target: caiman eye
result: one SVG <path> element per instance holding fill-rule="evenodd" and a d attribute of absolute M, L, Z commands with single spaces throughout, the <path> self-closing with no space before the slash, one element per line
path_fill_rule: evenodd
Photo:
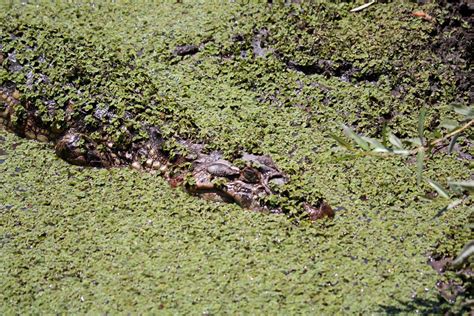
<path fill-rule="evenodd" d="M 255 169 L 251 167 L 245 167 L 242 171 L 242 177 L 245 182 L 250 183 L 257 183 L 260 181 L 259 172 Z"/>

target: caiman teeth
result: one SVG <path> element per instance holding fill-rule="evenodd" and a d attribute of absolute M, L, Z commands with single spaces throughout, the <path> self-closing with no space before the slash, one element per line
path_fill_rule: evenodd
<path fill-rule="evenodd" d="M 153 159 L 150 158 L 146 160 L 145 165 L 146 167 L 151 168 L 153 164 Z"/>
<path fill-rule="evenodd" d="M 132 168 L 137 170 L 141 170 L 142 168 L 140 162 L 136 161 L 133 161 L 131 165 Z"/>

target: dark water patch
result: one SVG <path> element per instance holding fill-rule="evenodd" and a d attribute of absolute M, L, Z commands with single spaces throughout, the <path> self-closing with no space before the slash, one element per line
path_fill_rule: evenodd
<path fill-rule="evenodd" d="M 347 82 L 353 81 L 358 82 L 366 81 L 372 83 L 376 83 L 382 74 L 372 70 L 368 72 L 363 72 L 359 69 L 353 66 L 352 63 L 345 61 L 340 63 L 336 63 L 330 60 L 320 60 L 316 63 L 312 64 L 299 64 L 293 61 L 287 61 L 286 66 L 290 69 L 301 72 L 306 75 L 313 75 L 315 74 L 322 75 L 328 78 L 335 77 L 342 81 Z"/>
<path fill-rule="evenodd" d="M 437 24 L 436 31 L 437 36 L 435 41 L 431 45 L 433 50 L 444 62 L 455 70 L 455 83 L 459 91 L 467 92 L 471 105 L 474 101 L 474 76 L 472 76 L 474 57 L 473 50 L 474 52 L 474 6 L 471 1 L 464 1 L 460 0 L 452 1 L 446 1 L 444 0 L 439 3 L 446 9 L 440 13 L 440 23 Z"/>
<path fill-rule="evenodd" d="M 473 284 L 472 280 L 474 275 L 471 264 L 457 267 L 453 267 L 453 258 L 449 256 L 437 255 L 433 255 L 429 257 L 428 264 L 438 273 L 441 278 L 436 282 L 436 288 L 440 297 L 451 304 L 458 302 L 462 311 L 472 310 L 473 307 L 472 302 L 472 294 Z"/>
<path fill-rule="evenodd" d="M 2 164 L 6 161 L 6 157 L 4 157 L 8 155 L 8 154 L 6 150 L 2 148 L 0 148 L 0 164 Z"/>
<path fill-rule="evenodd" d="M 445 307 L 441 307 L 444 302 L 438 299 L 430 299 L 414 298 L 413 300 L 407 301 L 398 300 L 397 304 L 392 306 L 382 305 L 380 307 L 380 312 L 390 315 L 407 314 L 421 314 L 425 315 L 436 314 L 441 314 L 445 313 L 450 310 Z"/>
<path fill-rule="evenodd" d="M 199 52 L 199 47 L 195 45 L 192 45 L 189 44 L 185 45 L 177 46 L 173 51 L 173 55 L 180 56 L 193 55 Z"/>

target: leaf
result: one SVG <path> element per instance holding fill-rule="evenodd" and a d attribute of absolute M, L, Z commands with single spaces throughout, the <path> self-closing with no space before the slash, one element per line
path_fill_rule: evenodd
<path fill-rule="evenodd" d="M 374 147 L 374 152 L 390 152 L 390 150 L 383 145 L 378 141 L 372 138 L 371 138 L 363 136 L 361 138 L 367 142 Z"/>
<path fill-rule="evenodd" d="M 456 129 L 458 126 L 459 128 L 459 123 L 457 121 L 448 119 L 449 120 L 443 120 L 440 124 L 441 127 L 445 128 L 449 131 Z"/>
<path fill-rule="evenodd" d="M 392 133 L 390 133 L 389 136 L 389 141 L 391 144 L 399 149 L 403 149 L 403 146 L 401 140 Z"/>
<path fill-rule="evenodd" d="M 456 200 L 451 203 L 446 207 L 447 209 L 447 210 L 456 208 L 457 206 L 461 205 L 464 201 L 464 199 L 458 199 Z"/>
<path fill-rule="evenodd" d="M 417 155 L 417 163 L 416 161 L 417 171 L 416 173 L 417 177 L 417 185 L 419 185 L 421 184 L 423 168 L 424 160 L 425 153 L 424 150 L 420 150 Z"/>
<path fill-rule="evenodd" d="M 429 179 L 427 179 L 427 181 L 430 185 L 431 186 L 436 190 L 439 195 L 449 200 L 450 196 L 446 189 L 442 187 L 439 183 L 433 180 Z"/>
<path fill-rule="evenodd" d="M 424 126 L 426 114 L 426 108 L 422 108 L 419 114 L 418 121 L 418 135 L 420 139 L 423 143 L 424 135 Z"/>
<path fill-rule="evenodd" d="M 419 138 L 410 138 L 405 140 L 413 144 L 421 147 L 422 145 L 422 140 Z"/>
<path fill-rule="evenodd" d="M 350 150 L 353 150 L 353 148 L 350 143 L 347 142 L 342 138 L 334 134 L 330 134 L 330 138 L 331 137 L 340 145 Z"/>
<path fill-rule="evenodd" d="M 362 139 L 362 137 L 356 134 L 352 129 L 345 125 L 343 125 L 343 130 L 345 135 L 353 139 L 363 150 L 368 151 L 370 150 L 368 143 Z"/>
<path fill-rule="evenodd" d="M 406 156 L 410 155 L 410 151 L 409 150 L 401 149 L 395 149 L 390 151 L 392 152 L 392 153 L 401 155 Z"/>
<path fill-rule="evenodd" d="M 474 190 L 474 180 L 470 180 L 466 181 L 449 181 L 448 184 L 450 186 L 455 186 L 460 187 L 466 190 L 470 191 Z"/>
<path fill-rule="evenodd" d="M 373 152 L 380 153 L 390 153 L 391 151 L 390 149 L 384 148 L 375 148 L 374 147 Z"/>
<path fill-rule="evenodd" d="M 461 252 L 458 256 L 452 263 L 453 266 L 457 266 L 461 264 L 468 258 L 474 254 L 474 241 L 472 240 L 465 245 Z"/>
<path fill-rule="evenodd" d="M 474 107 L 470 107 L 461 105 L 459 104 L 455 104 L 457 105 L 453 105 L 454 109 L 455 112 L 459 114 L 464 116 L 469 119 L 474 117 Z"/>
<path fill-rule="evenodd" d="M 448 149 L 448 153 L 451 154 L 455 145 L 457 139 L 460 135 L 461 134 L 457 134 L 453 136 L 449 144 Z"/>

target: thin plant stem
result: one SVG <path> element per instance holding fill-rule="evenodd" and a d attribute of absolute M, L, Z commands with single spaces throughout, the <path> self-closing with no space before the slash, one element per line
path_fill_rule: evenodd
<path fill-rule="evenodd" d="M 454 130 L 443 137 L 432 141 L 426 145 L 415 149 L 410 152 L 410 154 L 416 154 L 420 151 L 422 150 L 426 150 L 429 148 L 441 143 L 454 136 L 462 132 L 467 129 L 472 125 L 474 124 L 474 119 L 471 120 L 464 125 L 455 129 Z"/>

